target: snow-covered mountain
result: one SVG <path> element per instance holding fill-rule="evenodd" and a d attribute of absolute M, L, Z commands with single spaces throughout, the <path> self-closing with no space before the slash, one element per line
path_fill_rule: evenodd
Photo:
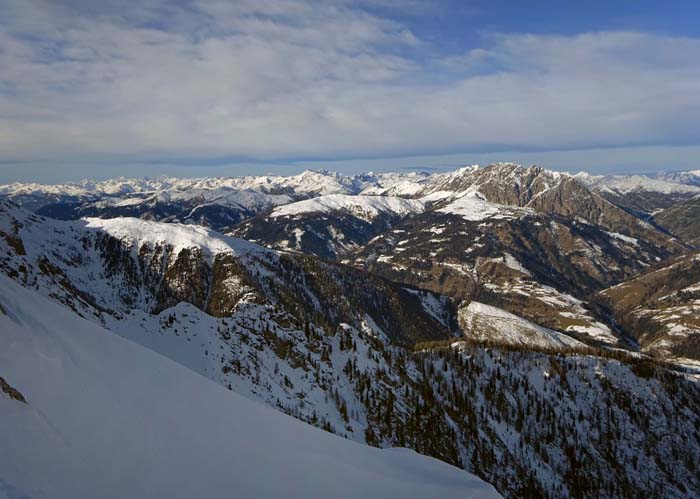
<path fill-rule="evenodd" d="M 290 217 L 312 213 L 328 213 L 346 211 L 364 220 L 369 221 L 382 214 L 388 213 L 393 215 L 400 216 L 422 212 L 424 208 L 423 203 L 419 201 L 387 196 L 376 196 L 358 195 L 354 196 L 344 195 L 328 195 L 285 205 L 277 208 L 270 213 L 270 217 Z"/>
<path fill-rule="evenodd" d="M 700 242 L 700 210 L 700 170 L 684 172 L 660 172 L 654 175 L 637 175 L 595 176 L 585 173 L 578 173 L 575 177 L 613 203 L 670 232 L 689 244 L 695 246 Z"/>
<path fill-rule="evenodd" d="M 600 195 L 589 190 L 570 175 L 548 171 L 537 167 L 524 168 L 514 164 L 497 164 L 482 168 L 474 166 L 443 174 L 435 174 L 414 185 L 418 187 L 403 196 L 418 204 L 410 209 L 397 203 L 402 199 L 382 196 L 325 196 L 282 206 L 238 225 L 231 233 L 274 247 L 311 253 L 328 258 L 345 258 L 377 236 L 388 233 L 397 223 L 425 212 L 435 217 L 441 214 L 455 214 L 472 221 L 489 220 L 515 220 L 527 218 L 537 213 L 585 221 L 614 233 L 650 243 L 672 251 L 679 246 L 651 225 L 609 202 Z"/>
<path fill-rule="evenodd" d="M 675 173 L 661 173 L 654 175 L 631 175 L 597 176 L 582 172 L 574 176 L 591 189 L 615 204 L 624 208 L 647 219 L 658 211 L 700 195 L 700 176 L 696 176 L 697 172 Z"/>
<path fill-rule="evenodd" d="M 458 300 L 474 300 L 504 309 L 544 327 L 566 333 L 586 342 L 611 344 L 628 342 L 615 332 L 614 325 L 587 300 L 592 293 L 635 275 L 651 265 L 688 250 L 683 244 L 591 191 L 570 175 L 509 164 L 497 164 L 485 168 L 471 167 L 439 176 L 418 195 L 427 206 L 424 212 L 408 217 L 376 237 L 347 257 L 346 261 L 392 280 L 446 294 Z"/>
<path fill-rule="evenodd" d="M 664 494 L 675 498 L 700 489 L 694 467 L 700 447 L 697 429 L 700 397 L 693 375 L 679 373 L 636 354 L 582 347 L 566 333 L 549 331 L 490 305 L 471 325 L 502 323 L 496 330 L 518 340 L 496 348 L 503 338 L 487 334 L 486 348 L 459 326 L 455 301 L 442 295 L 388 281 L 353 268 L 306 255 L 280 253 L 200 227 L 130 219 L 63 221 L 46 219 L 6 204 L 0 212 L 0 270 L 17 282 L 118 335 L 161 353 L 224 387 L 351 440 L 380 447 L 407 447 L 475 473 L 509 497 L 623 496 Z M 504 267 L 516 274 L 528 271 L 512 257 L 480 261 L 484 267 Z M 33 396 L 19 375 L 0 374 L 31 403 Z M 563 306 L 569 314 L 588 313 L 581 301 L 569 296 Z M 531 282 L 531 289 L 563 299 L 563 295 Z M 541 342 L 541 338 L 561 339 L 561 346 Z M 198 404 L 183 393 L 181 403 Z M 584 424 L 578 416 L 580 409 L 588 415 Z M 684 438 L 663 437 L 669 431 Z M 538 341 L 518 341 L 529 336 Z"/>
<path fill-rule="evenodd" d="M 229 229 L 244 220 L 278 206 L 318 196 L 333 195 L 356 195 L 365 191 L 377 193 L 398 184 L 417 183 L 427 180 L 428 176 L 414 173 L 402 174 L 367 174 L 350 176 L 324 171 L 306 171 L 298 175 L 287 177 L 271 175 L 266 176 L 181 179 L 164 177 L 155 179 L 119 179 L 100 182 L 86 181 L 64 185 L 16 184 L 0 186 L 0 195 L 26 208 L 54 218 L 70 220 L 86 217 L 112 218 L 129 216 L 162 221 L 199 224 L 222 230 Z"/>
<path fill-rule="evenodd" d="M 483 168 L 475 166 L 436 176 L 434 180 L 420 193 L 423 200 L 434 202 L 444 212 L 458 211 L 469 218 L 472 208 L 479 213 L 485 210 L 492 217 L 500 211 L 513 213 L 513 208 L 525 208 L 518 213 L 527 214 L 527 210 L 581 220 L 627 236 L 658 240 L 658 236 L 651 226 L 614 205 L 596 192 L 590 190 L 574 176 L 533 166 L 528 168 L 508 163 L 498 163 Z"/>
<path fill-rule="evenodd" d="M 359 307 L 391 338 L 399 342 L 432 339 L 443 339 L 452 335 L 452 325 L 435 319 L 434 314 L 421 311 L 418 298 L 402 286 L 374 276 L 368 276 L 358 270 L 299 255 L 281 254 L 241 239 L 231 238 L 197 225 L 168 224 L 129 218 L 58 221 L 32 214 L 10 204 L 0 204 L 0 248 L 4 249 L 0 268 L 31 286 L 41 285 L 41 292 L 60 299 L 85 315 L 120 315 L 136 309 L 149 313 L 157 313 L 184 300 L 212 316 L 227 317 L 241 300 L 292 306 L 302 320 L 315 320 L 321 325 L 343 322 L 359 327 L 364 317 L 355 315 Z"/>
<path fill-rule="evenodd" d="M 334 436 L 224 389 L 164 357 L 122 339 L 0 275 L 0 377 L 19 394 L 12 398 L 0 392 L 0 496 L 9 498 L 146 497 L 192 498 L 255 497 L 323 498 L 328 497 L 446 497 L 484 499 L 500 496 L 491 486 L 464 471 L 405 449 L 378 450 Z"/>
<path fill-rule="evenodd" d="M 21 310 L 22 302 L 47 299 L 91 323 L 92 332 L 103 328 L 173 360 L 229 390 L 352 441 L 382 448 L 407 447 L 477 474 L 508 497 L 683 497 L 700 495 L 695 465 L 700 456 L 700 364 L 692 321 L 698 261 L 689 255 L 693 220 L 683 200 L 652 218 L 610 196 L 611 189 L 588 184 L 578 176 L 503 163 L 436 174 L 373 174 L 346 176 L 320 171 L 289 177 L 260 177 L 84 183 L 63 188 L 15 186 L 4 194 L 25 206 L 0 201 L 0 272 L 26 289 L 8 294 L 6 310 Z M 0 370 L 1 406 L 38 400 L 21 380 Z M 641 181 L 646 187 L 627 190 L 647 196 L 660 185 Z M 658 196 L 692 195 L 692 189 L 673 189 Z"/>
<path fill-rule="evenodd" d="M 326 171 L 307 171 L 288 177 L 277 175 L 181 179 L 164 177 L 153 179 L 117 179 L 100 182 L 88 181 L 58 185 L 26 184 L 18 183 L 0 186 L 0 195 L 41 214 L 62 219 L 76 219 L 89 216 L 106 218 L 128 216 L 157 220 L 205 225 L 219 230 L 232 230 L 241 222 L 280 206 L 320 196 L 337 195 L 354 196 L 358 195 L 421 199 L 430 203 L 443 204 L 478 192 L 482 200 L 499 205 L 541 208 L 571 215 L 571 203 L 561 203 L 560 196 L 582 196 L 573 185 L 584 184 L 597 195 L 587 201 L 580 216 L 598 218 L 608 210 L 601 202 L 602 197 L 636 215 L 645 216 L 700 194 L 700 178 L 693 172 L 674 174 L 615 176 L 595 176 L 584 173 L 573 175 L 549 171 L 538 167 L 525 168 L 509 163 L 499 163 L 485 167 L 472 166 L 445 173 L 372 173 L 348 176 Z M 573 207 L 581 208 L 581 201 Z"/>
<path fill-rule="evenodd" d="M 582 182 L 590 188 L 599 189 L 620 194 L 626 194 L 635 191 L 640 191 L 655 192 L 663 194 L 686 193 L 696 194 L 700 193 L 700 188 L 694 181 L 697 172 L 688 172 L 684 175 L 674 174 L 660 174 L 656 176 L 640 175 L 636 174 L 632 175 L 622 175 L 600 176 L 592 175 L 582 172 L 575 175 L 574 177 Z"/>
<path fill-rule="evenodd" d="M 660 172 L 653 177 L 663 180 L 676 183 L 688 185 L 700 186 L 700 170 L 691 170 L 693 171 L 679 172 Z"/>
<path fill-rule="evenodd" d="M 545 173 L 548 179 L 571 175 L 544 170 L 540 168 L 523 168 L 511 163 L 498 163 L 487 167 L 469 166 L 451 172 L 430 174 L 419 172 L 397 173 L 371 173 L 356 175 L 344 175 L 324 170 L 316 171 L 308 170 L 293 176 L 267 175 L 257 176 L 185 178 L 162 177 L 137 179 L 121 178 L 99 181 L 85 180 L 80 182 L 59 184 L 18 183 L 0 185 L 0 196 L 7 197 L 30 209 L 35 209 L 52 202 L 64 201 L 95 200 L 107 197 L 115 197 L 123 201 L 133 196 L 143 197 L 156 194 L 188 197 L 194 197 L 208 191 L 250 191 L 273 195 L 286 195 L 298 199 L 333 194 L 355 194 L 407 197 L 415 197 L 443 190 L 454 192 L 465 189 L 479 177 L 483 181 L 487 177 L 498 180 L 499 175 L 493 176 L 493 172 L 506 170 L 518 188 L 534 178 L 536 187 L 543 178 L 537 179 L 538 173 Z M 624 194 L 634 191 L 656 192 L 661 194 L 682 193 L 697 193 L 700 186 L 700 170 L 684 172 L 661 172 L 655 175 L 621 175 L 609 176 L 593 175 L 583 172 L 572 176 L 590 188 Z"/>
<path fill-rule="evenodd" d="M 184 180 L 160 179 L 158 184 L 131 184 L 124 180 L 102 186 L 85 185 L 84 190 L 115 192 L 126 184 L 134 191 L 152 186 L 161 189 L 153 193 L 140 193 L 126 199 L 107 197 L 76 204 L 63 219 L 81 216 L 127 216 L 224 228 L 231 235 L 284 251 L 310 254 L 347 262 L 397 282 L 426 288 L 459 300 L 481 294 L 480 300 L 524 317 L 541 326 L 597 342 L 614 343 L 624 342 L 611 323 L 586 301 L 589 294 L 634 276 L 648 266 L 687 250 L 683 243 L 658 227 L 621 208 L 585 186 L 577 176 L 506 163 L 483 167 L 473 166 L 438 174 L 374 174 L 347 176 L 325 172 L 308 172 L 292 177 L 275 176 Z M 40 213 L 59 210 L 57 205 L 40 209 Z"/>
<path fill-rule="evenodd" d="M 154 179 L 133 179 L 121 178 L 103 181 L 85 181 L 74 183 L 59 184 L 15 183 L 0 186 L 0 196 L 5 197 L 31 210 L 43 209 L 68 216 L 68 210 L 59 206 L 67 203 L 82 216 L 81 209 L 96 210 L 146 203 L 151 205 L 181 202 L 205 202 L 238 203 L 250 208 L 268 198 L 271 202 L 264 207 L 322 195 L 339 194 L 358 194 L 364 191 L 376 193 L 407 182 L 413 184 L 425 181 L 429 175 L 414 173 L 367 174 L 348 176 L 332 172 L 308 170 L 293 176 L 266 175 L 262 176 L 186 178 L 159 177 Z M 255 194 L 259 196 L 251 200 L 245 198 Z M 103 204 L 93 203 L 102 200 Z"/>
<path fill-rule="evenodd" d="M 318 197 L 281 206 L 269 213 L 247 220 L 234 229 L 231 234 L 258 242 L 275 248 L 299 251 L 333 259 L 338 259 L 356 250 L 406 217 L 424 211 L 424 203 L 419 200 L 385 196 L 354 195 L 354 196 L 338 194 Z"/>

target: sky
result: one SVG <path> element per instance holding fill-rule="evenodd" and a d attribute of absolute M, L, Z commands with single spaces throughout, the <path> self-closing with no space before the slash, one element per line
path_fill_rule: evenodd
<path fill-rule="evenodd" d="M 557 170 L 615 173 L 700 169 L 700 2 L 603 1 L 335 0 L 111 0 L 0 0 L 0 183 L 19 181 L 56 182 L 113 176 L 291 174 L 314 167 L 355 174 L 363 171 L 442 170 L 497 161 L 537 164 Z"/>

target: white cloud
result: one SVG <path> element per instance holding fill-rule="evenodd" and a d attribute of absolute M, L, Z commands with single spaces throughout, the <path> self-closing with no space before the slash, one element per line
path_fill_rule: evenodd
<path fill-rule="evenodd" d="M 569 37 L 501 34 L 484 37 L 482 45 L 462 54 L 444 54 L 435 46 L 417 39 L 407 26 L 365 10 L 348 1 L 274 0 L 198 1 L 179 6 L 152 1 L 137 10 L 131 2 L 118 3 L 109 11 L 92 11 L 94 3 L 76 0 L 60 5 L 32 1 L 0 0 L 0 68 L 0 159 L 197 158 L 227 156 L 256 158 L 404 156 L 416 153 L 469 150 L 581 148 L 618 145 L 693 144 L 700 142 L 700 83 L 700 40 L 639 33 L 602 32 Z M 383 0 L 372 4 L 391 9 L 392 0 Z"/>

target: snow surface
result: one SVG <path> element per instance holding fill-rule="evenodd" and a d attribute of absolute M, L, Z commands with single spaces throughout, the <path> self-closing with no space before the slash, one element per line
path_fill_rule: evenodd
<path fill-rule="evenodd" d="M 583 334 L 594 340 L 613 345 L 618 342 L 619 338 L 608 326 L 596 320 L 589 310 L 584 306 L 584 302 L 567 293 L 561 292 L 550 286 L 544 285 L 535 281 L 518 279 L 512 279 L 504 285 L 496 285 L 489 282 L 484 283 L 485 287 L 505 296 L 509 294 L 520 295 L 539 302 L 548 309 L 546 313 L 558 317 L 565 323 L 571 323 L 565 327 L 566 333 Z"/>
<path fill-rule="evenodd" d="M 0 275 L 0 342 L 0 374 L 26 397 L 27 405 L 0 395 L 0 449 L 0 498 L 59 498 L 234 497 L 276 497 L 297 498 L 332 497 L 499 498 L 494 488 L 467 472 L 405 449 L 382 450 L 357 444 L 322 431 L 224 389 L 172 361 L 110 333 Z"/>
<path fill-rule="evenodd" d="M 453 201 L 446 206 L 437 210 L 439 212 L 458 215 L 469 221 L 479 221 L 487 219 L 511 219 L 532 212 L 531 210 L 496 204 L 487 201 L 481 198 L 477 192 L 469 192 Z M 422 199 L 427 200 L 434 200 L 437 193 L 432 193 L 434 194 Z"/>
<path fill-rule="evenodd" d="M 90 218 L 83 219 L 87 222 L 86 228 L 103 231 L 118 239 L 128 243 L 133 247 L 138 247 L 146 242 L 152 245 L 171 245 L 175 253 L 187 248 L 200 248 L 208 258 L 220 253 L 231 252 L 238 254 L 264 251 L 260 247 L 245 240 L 228 237 L 217 232 L 198 225 L 187 225 L 175 223 L 162 223 L 135 218 L 121 217 L 112 219 Z"/>
<path fill-rule="evenodd" d="M 700 187 L 672 181 L 654 178 L 644 175 L 595 176 L 584 172 L 575 175 L 574 177 L 590 188 L 596 188 L 622 194 L 637 191 L 656 192 L 664 194 L 685 193 L 700 193 Z M 688 172 L 689 175 L 694 172 Z"/>
<path fill-rule="evenodd" d="M 366 195 L 399 196 L 397 197 L 412 196 L 423 190 L 425 183 L 423 178 L 421 181 L 408 180 L 404 180 L 397 182 L 389 187 L 380 187 L 382 186 L 371 187 L 363 190 L 361 194 Z"/>
<path fill-rule="evenodd" d="M 638 239 L 628 236 L 615 232 L 607 232 L 607 234 L 616 239 L 636 245 L 638 245 Z"/>
<path fill-rule="evenodd" d="M 276 208 L 270 216 L 274 217 L 291 216 L 309 213 L 329 213 L 335 211 L 350 211 L 361 218 L 372 219 L 383 213 L 403 216 L 424 211 L 424 205 L 421 201 L 405 199 L 396 197 L 378 196 L 348 195 L 334 194 L 301 201 Z"/>
<path fill-rule="evenodd" d="M 466 335 L 481 340 L 495 341 L 515 345 L 535 346 L 551 348 L 576 347 L 586 347 L 583 343 L 556 331 L 538 325 L 528 320 L 499 308 L 471 300 L 468 306 L 460 309 L 459 313 Z"/>
<path fill-rule="evenodd" d="M 84 180 L 80 182 L 58 184 L 16 183 L 0 185 L 0 194 L 11 196 L 28 195 L 59 195 L 81 197 L 112 196 L 124 196 L 138 193 L 143 194 L 155 194 L 159 196 L 178 196 L 186 198 L 207 191 L 254 191 L 258 193 L 291 192 L 297 195 L 312 196 L 335 194 L 356 194 L 365 191 L 375 194 L 401 184 L 420 184 L 431 177 L 427 174 L 414 172 L 406 173 L 371 173 L 349 176 L 323 170 L 317 171 L 307 170 L 299 174 L 290 176 L 271 175 L 232 177 L 177 178 L 164 176 L 155 178 L 130 179 L 121 177 L 104 181 Z M 285 194 L 269 194 L 282 198 Z"/>

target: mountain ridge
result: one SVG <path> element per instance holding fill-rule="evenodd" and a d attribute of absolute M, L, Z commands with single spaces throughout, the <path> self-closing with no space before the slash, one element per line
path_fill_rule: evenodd
<path fill-rule="evenodd" d="M 508 497 L 625 496 L 666 493 L 675 498 L 700 488 L 693 471 L 700 442 L 698 414 L 681 409 L 700 406 L 695 376 L 610 344 L 602 348 L 556 348 L 531 342 L 518 345 L 473 344 L 463 333 L 453 298 L 383 278 L 345 265 L 305 254 L 275 251 L 245 242 L 239 254 L 227 252 L 226 237 L 201 227 L 134 219 L 55 221 L 5 203 L 0 211 L 0 270 L 17 282 L 65 306 L 65 313 L 74 313 L 172 359 L 228 389 L 351 440 L 379 447 L 405 446 L 475 473 Z M 512 256 L 491 256 L 479 264 L 498 271 L 502 278 L 527 277 L 528 270 Z M 577 311 L 584 303 L 532 282 L 532 289 L 563 301 L 566 312 Z M 489 308 L 490 317 L 507 320 L 529 331 L 545 332 L 524 320 Z M 13 375 L 5 374 L 31 402 L 32 395 Z M 667 439 L 663 435 L 670 429 L 684 439 Z M 577 413 L 583 407 L 589 416 L 583 423 Z M 482 281 L 482 299 L 490 288 Z M 184 231 L 192 238 L 171 237 Z M 527 335 L 514 329 L 516 339 Z M 600 476 L 594 484 L 585 477 Z"/>

